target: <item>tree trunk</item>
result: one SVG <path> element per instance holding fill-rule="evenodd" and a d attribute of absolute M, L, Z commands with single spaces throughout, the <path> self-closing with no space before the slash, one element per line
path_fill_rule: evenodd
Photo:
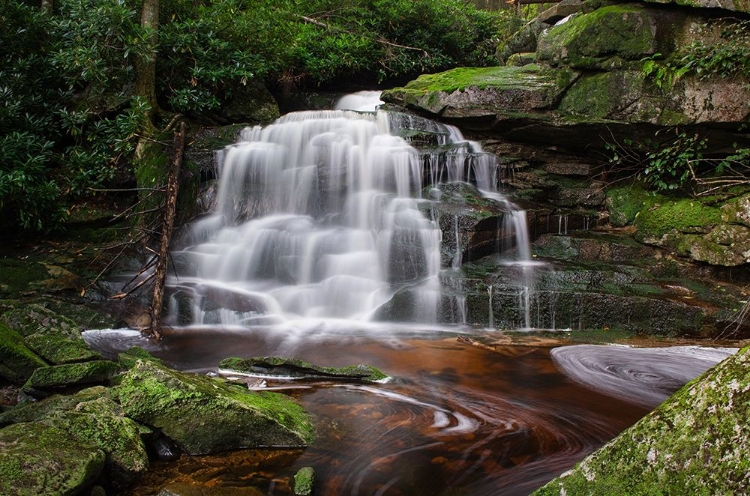
<path fill-rule="evenodd" d="M 155 269 L 155 278 L 152 301 L 150 312 L 151 316 L 151 323 L 148 329 L 147 334 L 156 339 L 161 339 L 161 316 L 163 305 L 163 296 L 166 279 L 170 243 L 173 231 L 179 185 L 179 177 L 183 156 L 186 127 L 183 121 L 180 127 L 180 131 L 175 133 L 170 168 L 167 181 L 166 202 L 162 227 L 160 244 L 158 252 L 158 258 Z"/>
<path fill-rule="evenodd" d="M 151 117 L 158 112 L 158 105 L 156 97 L 156 85 L 155 81 L 156 65 L 156 59 L 155 48 L 158 42 L 159 4 L 159 0 L 144 0 L 141 13 L 141 26 L 149 30 L 149 42 L 154 48 L 154 52 L 148 56 L 142 56 L 136 57 L 135 64 L 136 75 L 135 88 L 135 94 L 145 100 L 151 107 Z"/>

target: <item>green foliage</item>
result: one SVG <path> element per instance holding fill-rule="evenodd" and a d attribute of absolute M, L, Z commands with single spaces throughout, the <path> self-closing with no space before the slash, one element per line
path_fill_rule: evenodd
<path fill-rule="evenodd" d="M 722 23 L 719 43 L 707 44 L 694 41 L 684 49 L 684 55 L 679 62 L 680 66 L 703 77 L 714 75 L 725 76 L 736 76 L 750 77 L 750 21 L 746 20 L 741 21 L 722 19 L 714 22 Z M 711 28 L 710 23 L 703 28 Z"/>

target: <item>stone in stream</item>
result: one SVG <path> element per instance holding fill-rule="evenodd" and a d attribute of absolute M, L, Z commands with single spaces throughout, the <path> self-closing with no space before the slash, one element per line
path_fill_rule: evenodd
<path fill-rule="evenodd" d="M 382 382 L 388 379 L 388 376 L 374 367 L 362 364 L 345 367 L 324 367 L 316 365 L 297 359 L 277 357 L 255 357 L 246 359 L 231 357 L 221 361 L 218 368 L 225 374 L 230 374 L 234 372 L 241 374 L 286 377 L 296 379 L 314 379 L 372 382 Z"/>
<path fill-rule="evenodd" d="M 294 475 L 294 492 L 295 496 L 310 496 L 313 492 L 313 488 L 315 475 L 313 467 L 303 467 Z"/>
<path fill-rule="evenodd" d="M 171 370 L 153 361 L 139 360 L 122 378 L 119 388 L 120 400 L 126 415 L 160 431 L 175 442 L 182 450 L 192 455 L 213 453 L 235 449 L 266 447 L 303 447 L 313 440 L 314 434 L 310 419 L 301 407 L 289 397 L 277 393 L 265 392 L 248 392 L 246 388 L 203 376 Z"/>
<path fill-rule="evenodd" d="M 22 388 L 24 392 L 36 397 L 44 397 L 56 391 L 77 386 L 105 383 L 121 371 L 121 367 L 116 363 L 104 360 L 66 364 L 37 368 Z"/>

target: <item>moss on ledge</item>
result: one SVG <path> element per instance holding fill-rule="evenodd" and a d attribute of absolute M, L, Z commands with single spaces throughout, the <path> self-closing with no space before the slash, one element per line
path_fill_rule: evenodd
<path fill-rule="evenodd" d="M 699 495 L 722 494 L 745 494 L 748 489 L 750 435 L 747 420 L 750 415 L 750 347 L 746 347 L 684 387 L 650 414 L 567 472 L 537 491 L 534 495 L 581 494 L 688 494 Z"/>
<path fill-rule="evenodd" d="M 377 382 L 385 380 L 388 376 L 374 367 L 362 364 L 343 367 L 323 367 L 297 359 L 277 357 L 256 357 L 245 359 L 233 357 L 222 360 L 219 365 L 220 368 L 241 373 L 291 376 L 296 378 L 349 380 L 369 382 Z"/>

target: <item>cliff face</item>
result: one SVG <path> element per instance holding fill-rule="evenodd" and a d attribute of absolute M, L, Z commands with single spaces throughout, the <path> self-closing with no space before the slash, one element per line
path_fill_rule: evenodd
<path fill-rule="evenodd" d="M 678 140 L 700 136 L 700 147 L 692 158 L 708 157 L 716 162 L 748 141 L 747 124 L 750 118 L 750 80 L 732 65 L 728 51 L 742 52 L 748 35 L 733 38 L 727 34 L 738 28 L 730 10 L 748 12 L 748 6 L 741 3 L 691 2 L 653 3 L 564 0 L 532 21 L 498 49 L 498 57 L 505 65 L 488 68 L 460 68 L 438 74 L 424 75 L 404 86 L 384 92 L 382 99 L 390 104 L 454 124 L 485 142 L 485 149 L 499 155 L 505 185 L 518 190 L 519 197 L 550 206 L 558 212 L 609 217 L 615 227 L 634 225 L 638 241 L 669 249 L 692 260 L 719 266 L 743 266 L 750 263 L 750 227 L 742 220 L 749 195 L 735 190 L 733 200 L 715 198 L 706 204 L 652 194 L 642 195 L 613 191 L 606 194 L 607 184 L 635 173 L 633 167 L 646 167 L 631 144 L 649 144 L 654 154 Z M 727 70 L 711 65 L 726 56 Z M 672 163 L 680 158 L 666 154 L 660 158 Z M 633 153 L 629 164 L 622 156 Z"/>

